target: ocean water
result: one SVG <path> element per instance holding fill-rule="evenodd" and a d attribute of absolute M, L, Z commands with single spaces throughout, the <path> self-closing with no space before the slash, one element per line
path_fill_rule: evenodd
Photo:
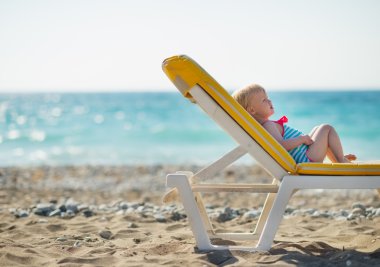
<path fill-rule="evenodd" d="M 204 164 L 213 161 L 235 146 L 235 142 L 195 105 L 191 103 L 176 92 L 164 92 L 160 93 L 74 93 L 52 94 L 0 94 L 0 166 L 24 165 L 111 164 Z M 276 112 L 273 119 L 286 115 L 290 124 L 307 134 L 317 124 L 328 123 L 334 126 L 340 135 L 346 152 L 356 154 L 360 160 L 380 160 L 380 91 L 356 91 L 351 92 L 268 92 L 274 104 Z"/>

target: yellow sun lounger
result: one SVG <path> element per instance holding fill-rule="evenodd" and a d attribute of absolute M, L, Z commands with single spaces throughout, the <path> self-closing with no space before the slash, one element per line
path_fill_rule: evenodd
<path fill-rule="evenodd" d="M 227 249 L 232 250 L 263 251 L 270 249 L 288 202 L 294 191 L 301 189 L 376 189 L 380 192 L 380 164 L 350 163 L 305 163 L 297 164 L 287 151 L 255 120 L 232 98 L 226 90 L 192 59 L 184 55 L 167 58 L 161 66 L 168 77 L 185 97 L 197 104 L 238 143 L 237 147 L 215 162 L 194 174 L 190 172 L 179 172 L 167 175 L 167 186 L 177 189 L 186 213 L 199 250 L 220 250 Z M 254 233 L 216 233 L 213 228 L 206 212 L 201 196 L 201 192 L 235 192 L 266 193 L 267 197 L 260 217 L 257 223 Z M 250 154 L 274 179 L 271 184 L 226 184 L 193 183 L 194 180 L 205 181 L 246 154 Z M 252 247 L 217 245 L 212 244 L 210 237 L 234 240 L 253 240 Z M 168 200 L 174 189 L 173 189 L 163 198 Z"/>

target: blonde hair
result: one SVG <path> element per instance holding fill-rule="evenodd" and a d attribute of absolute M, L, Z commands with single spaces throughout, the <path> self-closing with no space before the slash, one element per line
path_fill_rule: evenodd
<path fill-rule="evenodd" d="M 251 95 L 260 92 L 265 92 L 265 89 L 261 86 L 257 84 L 251 84 L 247 86 L 234 92 L 232 95 L 232 96 L 243 108 L 247 110 L 248 109 L 249 99 Z"/>

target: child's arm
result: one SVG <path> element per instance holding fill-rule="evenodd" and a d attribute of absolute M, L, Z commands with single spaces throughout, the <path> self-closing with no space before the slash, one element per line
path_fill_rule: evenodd
<path fill-rule="evenodd" d="M 313 141 L 308 135 L 303 135 L 298 137 L 285 140 L 284 140 L 282 135 L 276 123 L 271 121 L 269 121 L 265 123 L 264 122 L 263 126 L 287 151 L 289 151 L 303 144 L 310 145 L 314 142 Z"/>

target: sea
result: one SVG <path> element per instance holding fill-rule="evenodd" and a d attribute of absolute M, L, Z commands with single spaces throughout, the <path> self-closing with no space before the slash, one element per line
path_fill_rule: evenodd
<path fill-rule="evenodd" d="M 196 105 L 184 98 L 177 92 L 124 92 L 122 93 L 64 93 L 0 94 L 0 166 L 73 165 L 112 165 L 135 164 L 151 165 L 158 164 L 207 164 L 217 159 L 238 145 Z M 353 91 L 284 91 L 268 92 L 276 110 L 272 118 L 277 119 L 285 115 L 289 118 L 288 124 L 307 134 L 316 125 L 327 123 L 334 126 L 341 138 L 345 153 L 355 153 L 360 161 L 380 160 L 380 91 L 357 90 Z M 240 160 L 243 164 L 251 161 L 249 155 Z"/>

